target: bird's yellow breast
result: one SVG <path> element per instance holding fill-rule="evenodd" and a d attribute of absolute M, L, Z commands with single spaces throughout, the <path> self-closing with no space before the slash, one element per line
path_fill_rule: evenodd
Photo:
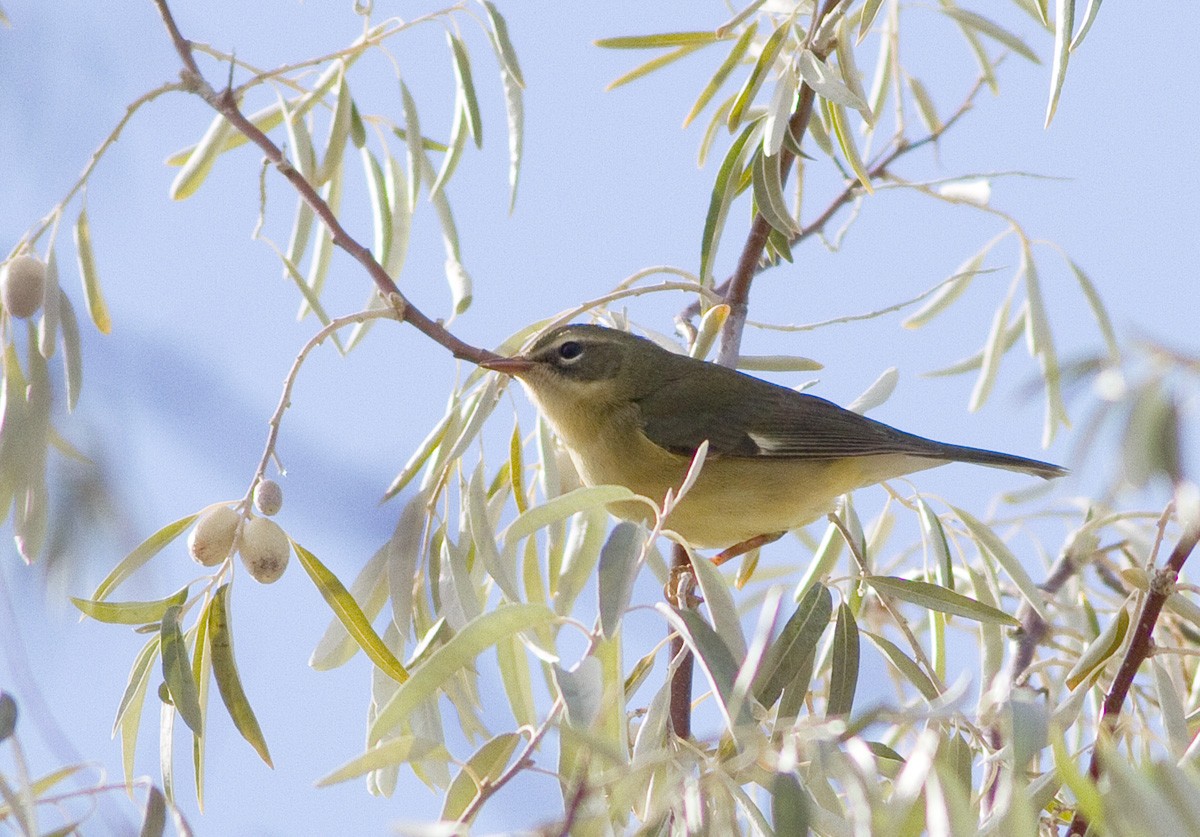
<path fill-rule="evenodd" d="M 780 533 L 808 523 L 831 511 L 838 496 L 863 486 L 940 464 L 939 460 L 893 455 L 832 459 L 789 459 L 766 457 L 708 457 L 694 485 L 664 523 L 697 547 L 724 548 L 759 535 Z M 670 452 L 654 443 L 643 433 L 635 404 L 604 398 L 605 382 L 593 382 L 587 410 L 580 407 L 583 398 L 558 398 L 541 387 L 527 386 L 532 396 L 565 445 L 583 481 L 588 485 L 619 484 L 661 505 L 669 489 L 678 492 L 692 460 Z M 614 504 L 610 511 L 623 518 L 641 520 L 648 516 L 642 503 Z"/>

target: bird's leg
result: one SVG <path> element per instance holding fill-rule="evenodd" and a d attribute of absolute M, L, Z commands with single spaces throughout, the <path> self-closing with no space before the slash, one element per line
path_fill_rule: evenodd
<path fill-rule="evenodd" d="M 711 560 L 715 566 L 719 566 L 731 559 L 742 555 L 752 550 L 773 542 L 781 538 L 786 532 L 775 533 L 758 535 L 736 544 L 722 551 L 715 556 Z"/>

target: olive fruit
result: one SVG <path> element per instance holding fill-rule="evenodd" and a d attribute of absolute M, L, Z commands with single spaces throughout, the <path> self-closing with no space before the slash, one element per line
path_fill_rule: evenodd
<path fill-rule="evenodd" d="M 3 274 L 0 278 L 0 298 L 6 311 L 13 317 L 24 319 L 32 316 L 41 308 L 45 291 L 46 265 L 34 255 L 20 255 L 8 262 L 3 269 Z"/>
<path fill-rule="evenodd" d="M 269 479 L 263 479 L 256 486 L 254 492 L 254 503 L 257 510 L 265 516 L 274 516 L 281 508 L 283 500 L 282 489 L 276 481 Z"/>
<path fill-rule="evenodd" d="M 206 567 L 216 566 L 225 560 L 231 552 L 241 516 L 232 508 L 223 505 L 214 507 L 203 513 L 187 539 L 189 551 L 195 561 Z"/>
<path fill-rule="evenodd" d="M 286 534 L 280 526 L 273 521 L 263 517 L 256 517 L 248 520 L 245 524 L 242 531 L 239 550 L 242 561 L 251 576 L 260 583 L 269 584 L 278 580 L 282 575 L 288 563 L 290 551 L 290 543 Z"/>

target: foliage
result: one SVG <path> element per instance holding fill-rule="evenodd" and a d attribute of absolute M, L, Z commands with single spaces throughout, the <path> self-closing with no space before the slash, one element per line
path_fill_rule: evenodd
<path fill-rule="evenodd" d="M 363 778 L 370 793 L 392 794 L 404 769 L 443 794 L 443 819 L 466 828 L 513 775 L 543 765 L 562 787 L 562 812 L 530 812 L 574 831 L 817 833 L 1053 833 L 1072 818 L 1120 835 L 1170 815 L 1175 834 L 1200 830 L 1195 759 L 1200 669 L 1182 646 L 1200 638 L 1200 608 L 1174 578 L 1194 545 L 1200 495 L 1179 457 L 1182 393 L 1196 393 L 1200 362 L 1151 344 L 1122 344 L 1088 275 L 1068 256 L 1062 261 L 1103 346 L 1092 359 L 1064 366 L 1050 324 L 1074 313 L 1047 310 L 1042 243 L 1016 219 L 989 204 L 990 183 L 975 176 L 926 183 L 904 177 L 901 162 L 960 131 L 982 88 L 999 91 L 1002 59 L 1038 62 L 1038 51 L 996 20 L 944 0 L 932 11 L 880 0 L 772 3 L 755 0 L 716 28 L 612 37 L 597 46 L 654 53 L 612 84 L 623 86 L 695 53 L 711 59 L 694 103 L 677 103 L 685 125 L 703 120 L 698 157 L 719 159 L 694 267 L 645 270 L 603 298 L 516 332 L 497 351 L 510 354 L 545 327 L 587 313 L 599 322 L 632 327 L 616 303 L 653 292 L 687 293 L 680 323 L 686 346 L 642 327 L 648 335 L 704 358 L 720 340 L 719 360 L 746 369 L 813 369 L 808 358 L 741 356 L 748 286 L 759 272 L 793 259 L 837 217 L 856 217 L 887 189 L 972 208 L 999 228 L 942 283 L 871 317 L 917 305 L 902 325 L 921 329 L 952 308 L 1011 245 L 1017 264 L 978 352 L 937 372 L 976 376 L 970 409 L 980 408 L 1019 343 L 1040 374 L 1046 444 L 1070 422 L 1065 391 L 1074 384 L 1096 391 L 1088 433 L 1119 434 L 1125 456 L 1105 497 L 1066 502 L 1030 492 L 986 516 L 893 486 L 887 507 L 865 526 L 848 495 L 819 538 L 789 545 L 812 554 L 801 574 L 760 566 L 756 549 L 729 578 L 694 553 L 689 561 L 704 607 L 653 605 L 674 650 L 626 635 L 636 578 L 648 571 L 660 585 L 675 580 L 659 547 L 664 509 L 653 508 L 656 526 L 608 525 L 611 503 L 649 502 L 618 486 L 582 486 L 545 421 L 513 426 L 503 453 L 491 441 L 505 382 L 476 368 L 453 389 L 445 413 L 384 492 L 398 504 L 396 530 L 347 585 L 295 540 L 287 543 L 334 615 L 310 662 L 327 671 L 363 652 L 374 665 L 363 753 L 329 769 L 321 785 Z M 299 194 L 286 245 L 272 241 L 260 215 L 256 236 L 273 249 L 318 332 L 298 353 L 246 494 L 167 524 L 126 557 L 78 608 L 90 618 L 147 633 L 116 714 L 128 786 L 150 787 L 147 820 L 174 806 L 174 718 L 185 724 L 197 797 L 202 799 L 210 682 L 241 735 L 269 766 L 272 760 L 234 658 L 231 599 L 244 522 L 213 572 L 157 601 L 113 601 L 119 587 L 219 505 L 251 520 L 254 491 L 266 477 L 296 377 L 311 352 L 327 338 L 348 354 L 379 318 L 406 322 L 467 361 L 491 357 L 445 330 L 473 303 L 448 188 L 469 145 L 482 148 L 487 114 L 476 93 L 487 65 L 504 91 L 510 205 L 516 200 L 523 150 L 525 80 L 502 12 L 490 2 L 375 23 L 362 3 L 363 35 L 343 50 L 263 72 L 244 60 L 190 43 L 158 0 L 185 73 L 134 102 L 67 196 L 14 246 L 10 258 L 41 247 L 48 278 L 42 316 L 22 327 L 5 313 L 0 489 L 24 558 L 33 561 L 45 536 L 48 449 L 74 454 L 50 420 L 48 362 L 61 342 L 69 406 L 78 399 L 82 364 L 73 302 L 57 281 L 57 229 L 71 208 L 86 311 L 99 332 L 111 329 L 81 192 L 131 117 L 167 91 L 199 94 L 218 112 L 196 143 L 171 155 L 174 199 L 191 197 L 230 150 L 254 141 L 281 178 L 263 176 L 263 201 Z M 414 91 L 397 76 L 398 101 L 375 113 L 350 90 L 359 60 L 442 26 L 454 81 L 448 138 L 433 137 Z M 936 79 L 963 92 L 957 109 L 939 114 L 929 84 L 906 71 L 899 52 L 905 33 L 932 15 L 951 21 L 978 62 L 978 79 Z M 444 250 L 448 303 L 437 318 L 422 313 L 398 288 L 417 213 L 431 203 Z M 1017 0 L 1052 43 L 1046 124 L 1053 118 L 1072 51 L 1081 44 L 1101 4 L 1090 2 L 1077 23 L 1073 1 Z M 371 282 L 364 311 L 334 316 L 326 295 L 333 247 L 351 252 Z M 14 736 L 17 783 L 0 774 L 7 818 L 29 833 L 52 782 L 25 776 Z M 131 775 L 147 694 L 159 698 L 162 792 Z M 703 681 L 703 736 L 680 735 L 676 679 L 695 659 Z M 347 177 L 362 177 L 374 226 L 368 248 L 338 223 Z M 480 657 L 495 658 L 512 727 L 495 733 L 481 717 Z M 713 275 L 731 211 L 753 219 L 737 271 L 723 282 Z M 1157 480 L 1171 485 L 1177 501 L 1164 511 L 1124 508 L 1126 488 Z M 865 690 L 859 674 L 869 657 L 886 665 L 891 681 Z M 856 406 L 865 412 L 891 391 L 886 376 Z M 491 49 L 486 63 L 472 47 L 476 26 Z M 206 81 L 229 73 L 239 84 L 222 92 Z M 968 680 L 982 684 L 977 706 L 967 701 Z M 953 647 L 971 648 L 968 663 L 954 662 Z M 1119 711 L 1125 743 L 1111 734 Z"/>

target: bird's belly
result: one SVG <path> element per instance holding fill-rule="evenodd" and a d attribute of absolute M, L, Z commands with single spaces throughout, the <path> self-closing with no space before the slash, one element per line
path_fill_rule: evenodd
<path fill-rule="evenodd" d="M 664 524 L 698 548 L 723 548 L 760 535 L 779 533 L 802 526 L 832 511 L 837 497 L 855 489 L 942 463 L 936 460 L 891 455 L 834 460 L 804 459 L 793 460 L 738 458 L 714 458 L 706 461 L 695 484 L 671 512 Z M 575 459 L 584 480 L 588 485 L 621 484 L 661 505 L 668 490 L 678 491 L 691 461 L 656 447 L 646 451 L 639 447 L 617 463 L 606 463 L 603 458 Z M 641 503 L 617 503 L 609 507 L 613 514 L 626 519 L 648 520 L 647 507 Z"/>

